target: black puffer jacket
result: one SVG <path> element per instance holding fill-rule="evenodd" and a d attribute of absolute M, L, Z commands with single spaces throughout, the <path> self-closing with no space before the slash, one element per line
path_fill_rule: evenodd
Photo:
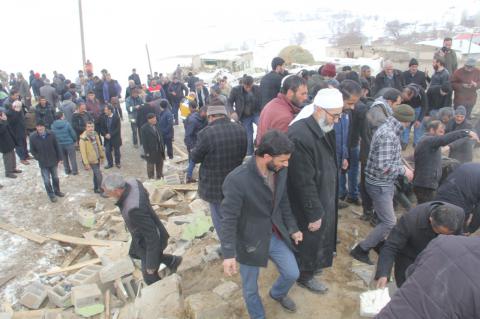
<path fill-rule="evenodd" d="M 263 109 L 264 106 L 273 99 L 277 97 L 278 93 L 280 92 L 281 84 L 283 77 L 284 76 L 274 71 L 267 74 L 262 78 L 260 83 L 261 101 L 261 108 Z"/>
<path fill-rule="evenodd" d="M 407 280 L 404 284 L 393 296 L 392 301 L 374 318 L 381 319 L 451 319 L 455 318 L 469 319 L 480 318 L 480 296 L 478 292 L 480 285 L 480 277 L 478 273 L 480 262 L 480 237 L 446 236 L 442 235 L 430 242 L 427 247 L 417 258 L 415 262 L 407 271 L 409 275 Z"/>
<path fill-rule="evenodd" d="M 6 121 L 0 121 L 0 152 L 4 154 L 10 152 L 14 149 L 16 145 L 14 137 L 10 127 Z"/>

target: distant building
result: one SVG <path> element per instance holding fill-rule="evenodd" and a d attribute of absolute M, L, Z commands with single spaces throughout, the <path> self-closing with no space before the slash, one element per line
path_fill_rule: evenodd
<path fill-rule="evenodd" d="M 213 70 L 217 69 L 222 68 L 226 69 L 233 73 L 238 72 L 243 72 L 253 69 L 253 52 L 249 51 L 224 51 L 222 52 L 206 53 L 206 54 L 194 56 L 192 59 L 192 65 L 194 70 L 199 70 L 204 71 Z"/>
<path fill-rule="evenodd" d="M 471 39 L 473 44 L 474 43 L 478 45 L 480 45 L 480 33 L 461 33 L 463 34 L 458 34 L 458 35 L 454 37 L 454 41 L 458 41 L 457 40 L 461 41 L 465 41 L 470 42 Z"/>

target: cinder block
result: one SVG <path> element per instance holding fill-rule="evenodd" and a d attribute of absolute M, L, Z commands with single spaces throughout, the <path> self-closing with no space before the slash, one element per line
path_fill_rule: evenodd
<path fill-rule="evenodd" d="M 72 288 L 72 292 L 71 299 L 73 305 L 76 313 L 84 317 L 89 317 L 103 312 L 104 310 L 103 296 L 100 290 L 97 285 L 93 284 L 88 284 L 86 285 L 76 286 Z"/>
<path fill-rule="evenodd" d="M 135 300 L 136 295 L 138 288 L 139 285 L 137 280 L 132 276 L 131 275 L 124 278 L 122 278 L 122 283 L 126 290 L 129 298 L 131 300 Z"/>
<path fill-rule="evenodd" d="M 74 274 L 68 277 L 68 282 L 70 282 L 73 286 L 77 286 L 96 283 L 100 280 L 99 276 L 99 272 L 103 267 L 99 265 L 90 265 L 88 266 L 83 268 Z"/>
<path fill-rule="evenodd" d="M 179 185 L 181 183 L 180 178 L 178 174 L 174 173 L 175 174 L 172 174 L 164 176 L 164 180 L 167 185 Z"/>
<path fill-rule="evenodd" d="M 100 279 L 102 283 L 106 283 L 122 277 L 123 276 L 131 274 L 135 269 L 134 265 L 130 257 L 127 256 L 109 264 L 105 266 L 101 269 L 99 273 Z"/>
<path fill-rule="evenodd" d="M 71 306 L 72 306 L 71 297 L 71 293 L 72 285 L 68 283 L 64 282 L 61 282 L 56 285 L 52 288 L 48 288 L 47 292 L 49 299 L 52 303 L 58 307 L 63 308 L 67 308 Z"/>
<path fill-rule="evenodd" d="M 25 288 L 25 290 L 20 299 L 21 304 L 31 309 L 38 309 L 46 298 L 47 298 L 47 294 L 46 287 L 39 282 L 33 282 Z"/>

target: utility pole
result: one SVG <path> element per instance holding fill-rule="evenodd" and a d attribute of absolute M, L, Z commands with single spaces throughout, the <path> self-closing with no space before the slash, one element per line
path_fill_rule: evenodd
<path fill-rule="evenodd" d="M 82 0 L 78 0 L 79 12 L 80 30 L 81 39 L 82 55 L 82 62 L 83 60 L 82 69 L 83 69 L 86 63 L 85 45 L 84 38 L 83 21 L 82 4 Z"/>
<path fill-rule="evenodd" d="M 148 46 L 148 44 L 145 45 L 146 49 L 146 50 L 148 61 L 150 73 L 151 77 L 153 74 L 151 64 L 150 56 Z"/>

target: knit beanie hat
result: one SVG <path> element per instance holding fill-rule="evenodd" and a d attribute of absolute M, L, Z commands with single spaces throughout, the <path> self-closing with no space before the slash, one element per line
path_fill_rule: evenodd
<path fill-rule="evenodd" d="M 415 119 L 415 113 L 414 109 L 410 106 L 405 104 L 400 104 L 402 105 L 397 106 L 396 110 L 394 111 L 393 116 L 395 118 L 399 121 L 401 122 L 408 123 L 413 122 Z"/>
<path fill-rule="evenodd" d="M 461 115 L 466 116 L 466 108 L 463 106 L 461 105 L 457 107 L 455 111 L 455 115 Z"/>
<path fill-rule="evenodd" d="M 336 69 L 335 64 L 331 63 L 328 63 L 323 66 L 321 73 L 322 76 L 335 77 L 336 75 Z"/>

